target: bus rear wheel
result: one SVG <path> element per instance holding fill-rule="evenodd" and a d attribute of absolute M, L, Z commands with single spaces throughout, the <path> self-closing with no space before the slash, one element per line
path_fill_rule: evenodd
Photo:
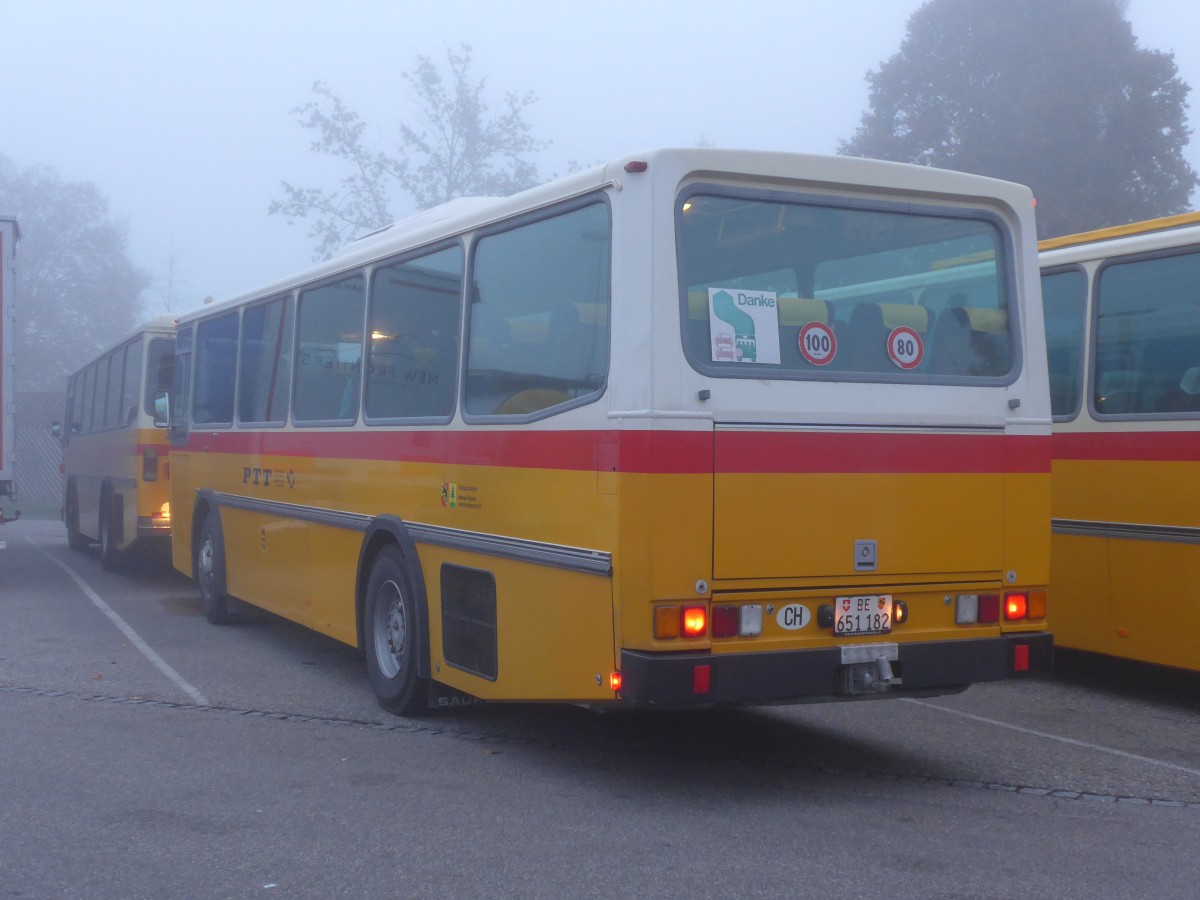
<path fill-rule="evenodd" d="M 207 513 L 199 537 L 194 568 L 200 589 L 204 616 L 213 625 L 226 625 L 233 621 L 230 599 L 225 592 L 225 564 L 223 552 L 223 540 L 218 513 L 214 510 Z"/>
<path fill-rule="evenodd" d="M 89 539 L 79 531 L 79 507 L 76 489 L 72 483 L 68 491 L 64 516 L 67 533 L 68 545 L 72 551 L 83 551 L 87 549 L 90 543 Z"/>
<path fill-rule="evenodd" d="M 427 706 L 427 682 L 419 676 L 419 660 L 424 638 L 418 632 L 419 618 L 406 575 L 406 569 L 401 552 L 396 546 L 383 548 L 372 566 L 365 603 L 365 653 L 369 679 L 377 700 L 384 709 L 397 715 L 410 716 L 423 712 Z"/>
<path fill-rule="evenodd" d="M 116 547 L 117 518 L 121 513 L 121 504 L 110 493 L 102 504 L 99 523 L 100 547 L 100 559 L 102 567 L 108 571 L 119 571 L 126 555 Z"/>

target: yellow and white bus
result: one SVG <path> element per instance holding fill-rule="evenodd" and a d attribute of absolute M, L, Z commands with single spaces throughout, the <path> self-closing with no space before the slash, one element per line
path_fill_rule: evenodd
<path fill-rule="evenodd" d="M 458 199 L 357 241 L 331 262 L 180 319 L 171 435 L 174 566 L 199 580 L 208 619 L 226 623 L 237 597 L 364 650 L 370 681 L 382 706 L 401 715 L 462 698 L 664 707 L 942 694 L 979 682 L 1046 672 L 1053 644 L 1044 623 L 1049 562 L 1050 426 L 1032 200 L 1026 187 L 962 174 L 853 158 L 697 149 L 647 151 L 505 199 Z"/>
<path fill-rule="evenodd" d="M 65 427 L 61 427 L 64 485 L 63 515 L 71 548 L 80 551 L 98 542 L 101 562 L 108 569 L 116 568 L 138 543 L 159 544 L 166 553 L 170 535 L 169 485 L 167 478 L 166 406 L 162 402 L 156 411 L 156 397 L 172 386 L 175 345 L 174 319 L 165 316 L 152 319 L 127 338 L 68 378 Z"/>
<path fill-rule="evenodd" d="M 1040 244 L 1054 431 L 1052 584 L 1055 600 L 1050 624 L 1061 646 L 1200 671 L 1200 446 L 1200 214 L 1193 213 L 1048 240 Z"/>

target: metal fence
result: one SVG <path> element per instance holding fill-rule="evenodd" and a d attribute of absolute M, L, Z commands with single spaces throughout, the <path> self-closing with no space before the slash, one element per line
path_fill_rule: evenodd
<path fill-rule="evenodd" d="M 60 508 L 62 500 L 61 457 L 60 443 L 51 433 L 52 423 L 63 419 L 65 395 L 63 391 L 16 392 L 15 403 L 14 477 L 16 497 L 13 507 L 27 513 L 53 514 Z"/>

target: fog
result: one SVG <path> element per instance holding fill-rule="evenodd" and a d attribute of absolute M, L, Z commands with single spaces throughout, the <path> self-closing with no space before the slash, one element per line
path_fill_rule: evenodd
<path fill-rule="evenodd" d="M 283 179 L 304 187 L 333 187 L 341 174 L 337 162 L 315 155 L 290 110 L 310 100 L 313 82 L 324 81 L 369 123 L 372 137 L 389 150 L 399 119 L 411 118 L 415 102 L 402 74 L 423 54 L 444 65 L 446 50 L 467 42 L 474 50 L 473 75 L 488 79 L 487 97 L 496 112 L 506 91 L 534 91 L 538 101 L 524 114 L 537 138 L 553 142 L 536 160 L 542 178 L 565 172 L 572 162 L 591 163 L 647 147 L 694 144 L 829 153 L 852 134 L 867 103 L 866 73 L 897 52 L 917 0 L 749 0 L 735 4 L 705 0 L 612 0 L 597 4 L 513 0 L 503 3 L 292 0 L 110 0 L 104 3 L 0 0 L 0 150 L 21 167 L 46 163 L 69 181 L 93 181 L 109 200 L 111 214 L 130 222 L 132 259 L 155 276 L 146 311 L 184 313 L 210 295 L 220 300 L 308 265 L 314 244 L 303 221 L 293 226 L 266 212 Z M 1174 52 L 1181 78 L 1200 91 L 1200 33 L 1194 27 L 1194 5 L 1184 0 L 1130 0 L 1127 14 L 1142 47 Z M 1200 171 L 1200 145 L 1194 138 L 1185 155 Z M 1197 126 L 1194 91 L 1190 124 Z"/>

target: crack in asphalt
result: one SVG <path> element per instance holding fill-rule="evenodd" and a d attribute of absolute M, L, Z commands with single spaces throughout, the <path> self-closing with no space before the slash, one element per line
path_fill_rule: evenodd
<path fill-rule="evenodd" d="M 351 727 L 380 732 L 416 734 L 484 742 L 497 745 L 601 749 L 592 742 L 533 737 L 514 737 L 471 728 L 458 729 L 413 722 L 384 722 L 205 704 L 187 703 L 145 698 L 91 694 L 75 691 L 0 685 L 0 692 L 92 702 L 134 705 L 185 711 L 189 710 L 328 726 Z M 1051 798 L 1057 800 L 1175 808 L 1200 811 L 1200 801 L 1118 794 L 1096 793 L 1043 786 L 954 778 L 945 776 L 867 768 L 854 769 L 819 765 L 809 767 L 806 771 L 843 778 L 849 775 L 866 779 L 920 785 L 973 789 Z M 794 760 L 768 759 L 745 764 L 758 768 L 776 768 L 794 771 Z M 684 753 L 649 750 L 676 760 Z M 712 763 L 714 756 L 691 754 L 693 759 Z"/>

